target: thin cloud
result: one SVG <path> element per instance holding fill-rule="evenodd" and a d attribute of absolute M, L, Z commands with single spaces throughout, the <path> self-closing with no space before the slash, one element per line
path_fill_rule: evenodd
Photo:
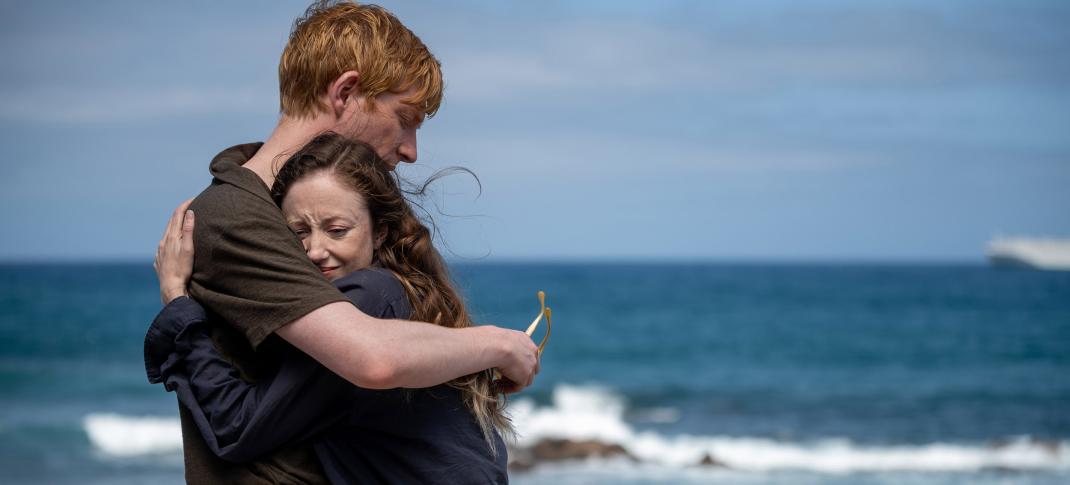
<path fill-rule="evenodd" d="M 270 113 L 277 95 L 274 91 L 263 86 L 228 87 L 186 86 L 156 87 L 145 86 L 133 87 L 112 87 L 73 90 L 65 87 L 9 89 L 0 92 L 0 120 L 54 123 L 95 123 L 122 122 L 169 118 L 177 116 L 234 113 Z"/>
<path fill-rule="evenodd" d="M 439 152 L 468 154 L 460 164 L 473 168 L 480 176 L 502 177 L 525 180 L 531 178 L 555 179 L 567 174 L 570 179 L 596 180 L 612 174 L 617 177 L 635 177 L 670 172 L 685 173 L 698 177 L 721 174 L 774 172 L 781 173 L 821 172 L 845 168 L 887 163 L 889 158 L 869 150 L 832 147 L 725 146 L 669 139 L 557 134 L 542 134 L 537 138 L 526 136 L 463 137 L 450 136 L 428 140 Z"/>
<path fill-rule="evenodd" d="M 1050 84 L 1070 82 L 1070 62 L 1057 56 L 1070 41 L 1067 35 L 1039 35 L 1027 29 L 1051 32 L 1049 16 L 1070 18 L 1065 9 L 992 9 L 948 13 L 939 8 L 871 6 L 786 8 L 748 13 L 749 21 L 713 12 L 700 19 L 650 20 L 628 18 L 545 20 L 511 24 L 508 19 L 487 23 L 495 34 L 462 32 L 446 40 L 445 65 L 452 95 L 468 100 L 498 101 L 505 98 L 552 92 L 620 91 L 625 92 L 689 89 L 698 92 L 781 90 L 786 87 L 893 88 L 942 89 L 950 85 L 967 87 L 999 82 Z M 1023 30 L 995 28 L 991 25 L 1019 25 Z M 487 44 L 488 35 L 505 41 Z"/>

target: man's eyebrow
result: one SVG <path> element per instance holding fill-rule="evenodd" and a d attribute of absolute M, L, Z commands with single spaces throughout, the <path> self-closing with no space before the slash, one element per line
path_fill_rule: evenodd
<path fill-rule="evenodd" d="M 398 110 L 398 116 L 406 116 L 411 122 L 417 126 L 421 125 L 425 118 L 424 114 L 417 106 L 405 103 L 400 106 Z"/>

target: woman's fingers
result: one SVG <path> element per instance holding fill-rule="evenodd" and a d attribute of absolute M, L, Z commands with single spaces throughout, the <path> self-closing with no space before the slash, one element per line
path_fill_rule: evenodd
<path fill-rule="evenodd" d="M 156 259 L 153 266 L 158 268 L 161 257 L 161 253 L 167 249 L 167 245 L 172 244 L 180 240 L 186 212 L 193 199 L 188 199 L 178 206 L 174 211 L 166 227 L 157 249 Z"/>
<path fill-rule="evenodd" d="M 192 264 L 194 249 L 193 244 L 194 214 L 188 209 L 193 199 L 189 199 L 180 204 L 174 211 L 169 221 L 164 234 L 158 246 L 153 265 L 160 283 L 161 297 L 164 304 L 177 297 L 185 294 L 192 268 Z"/>
<path fill-rule="evenodd" d="M 165 227 L 165 229 L 157 248 L 156 258 L 154 262 L 154 267 L 159 265 L 160 254 L 176 232 L 176 229 L 181 227 L 185 212 L 192 201 L 191 199 L 185 201 L 174 210 Z"/>
<path fill-rule="evenodd" d="M 192 199 L 188 199 L 178 206 L 175 210 L 169 222 L 167 234 L 174 238 L 181 238 L 184 221 L 188 208 L 192 202 Z"/>
<path fill-rule="evenodd" d="M 192 236 L 194 227 L 194 212 L 187 209 L 183 220 L 181 239 L 181 250 L 185 253 L 193 253 L 193 240 Z"/>

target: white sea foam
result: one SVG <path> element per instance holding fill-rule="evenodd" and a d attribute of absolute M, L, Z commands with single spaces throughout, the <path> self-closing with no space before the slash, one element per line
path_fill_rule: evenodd
<path fill-rule="evenodd" d="M 592 386 L 560 385 L 554 389 L 551 406 L 537 406 L 529 399 L 522 398 L 511 401 L 510 412 L 520 434 L 518 446 L 530 446 L 545 438 L 592 439 L 621 445 L 648 466 L 691 467 L 707 455 L 737 471 L 756 471 L 797 470 L 822 473 L 880 472 L 885 471 L 921 472 L 972 472 L 993 468 L 1070 472 L 1070 442 L 1039 442 L 1023 437 L 996 444 L 933 443 L 920 445 L 876 446 L 861 445 L 846 439 L 829 439 L 813 442 L 786 442 L 763 438 L 719 436 L 666 435 L 650 431 L 637 431 L 625 420 L 626 402 L 607 388 Z M 107 455 L 121 457 L 179 452 L 182 444 L 179 420 L 175 418 L 134 416 L 102 413 L 87 415 L 82 423 L 92 445 Z"/>
<path fill-rule="evenodd" d="M 123 457 L 181 451 L 182 447 L 181 425 L 177 418 L 141 416 L 127 416 L 109 413 L 89 414 L 83 420 L 83 425 L 91 443 L 98 449 L 108 455 Z"/>
<path fill-rule="evenodd" d="M 509 408 L 520 435 L 518 446 L 530 446 L 545 438 L 590 439 L 619 444 L 642 461 L 674 467 L 695 465 L 707 455 L 733 469 L 746 471 L 802 470 L 823 473 L 843 473 L 877 471 L 970 472 L 992 468 L 1031 470 L 1070 470 L 1070 442 L 1038 442 L 1025 437 L 1013 439 L 999 445 L 980 443 L 969 444 L 937 443 L 919 445 L 877 446 L 861 445 L 846 439 L 829 439 L 813 442 L 786 442 L 763 438 L 718 436 L 665 435 L 650 431 L 638 432 L 624 420 L 625 401 L 605 388 L 593 386 L 559 385 L 554 389 L 551 406 L 538 407 L 529 399 L 516 399 Z"/>

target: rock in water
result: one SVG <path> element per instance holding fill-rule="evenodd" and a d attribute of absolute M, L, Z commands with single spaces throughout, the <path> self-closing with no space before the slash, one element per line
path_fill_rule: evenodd
<path fill-rule="evenodd" d="M 698 465 L 703 466 L 719 467 L 723 468 L 727 468 L 727 464 L 714 458 L 711 454 L 707 453 L 703 457 L 699 462 Z"/>
<path fill-rule="evenodd" d="M 636 458 L 619 444 L 605 443 L 593 440 L 576 441 L 565 439 L 544 439 L 537 443 L 532 449 L 535 461 L 554 461 L 592 458 L 590 457 L 607 458 L 621 456 L 636 462 Z"/>

